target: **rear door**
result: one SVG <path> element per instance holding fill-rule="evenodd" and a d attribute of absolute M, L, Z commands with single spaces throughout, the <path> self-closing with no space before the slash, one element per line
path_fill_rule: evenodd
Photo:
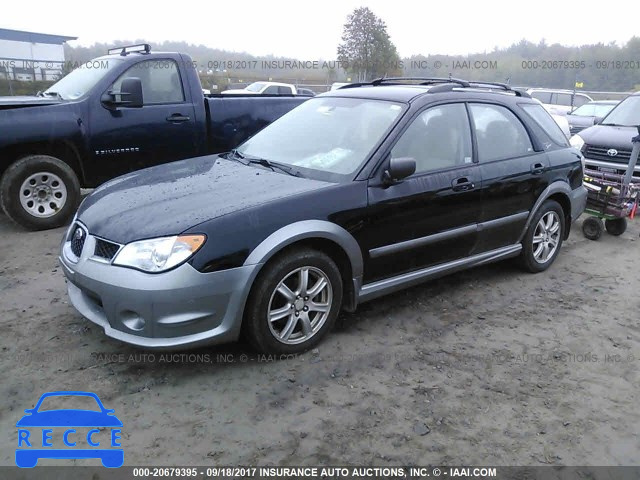
<path fill-rule="evenodd" d="M 477 225 L 481 212 L 481 174 L 479 166 L 473 162 L 471 132 L 468 114 L 464 103 L 453 103 L 430 107 L 416 115 L 388 153 L 392 157 L 411 157 L 416 160 L 417 168 L 415 174 L 394 185 L 383 185 L 379 178 L 371 180 L 368 188 L 369 210 L 369 223 L 357 234 L 365 259 L 364 284 L 371 282 L 468 256 L 473 250 L 477 240 Z"/>
<path fill-rule="evenodd" d="M 537 198 L 548 183 L 549 161 L 546 152 L 535 152 L 529 132 L 517 115 L 505 106 L 487 103 L 469 103 L 482 180 L 483 202 L 479 240 L 477 251 L 482 252 L 501 247 L 515 244 L 523 230 L 527 218 Z"/>
<path fill-rule="evenodd" d="M 199 150 L 198 132 L 195 121 L 195 106 L 189 90 L 185 91 L 177 62 L 171 59 L 155 59 L 138 62 L 127 70 L 110 86 L 108 90 L 119 91 L 123 79 L 134 77 L 141 78 L 144 104 L 142 108 L 119 108 L 113 111 L 100 104 L 93 106 L 92 112 L 90 141 L 93 158 L 90 168 L 95 170 L 95 177 L 104 180 L 131 171 L 162 163 L 195 156 Z"/>

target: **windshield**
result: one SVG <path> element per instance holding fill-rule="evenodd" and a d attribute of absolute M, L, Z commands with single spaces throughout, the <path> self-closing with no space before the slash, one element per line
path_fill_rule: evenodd
<path fill-rule="evenodd" d="M 260 82 L 256 82 L 249 85 L 245 88 L 245 90 L 253 92 L 260 92 L 261 90 L 265 85 L 265 83 Z"/>
<path fill-rule="evenodd" d="M 325 98 L 317 97 L 307 101 L 268 126 L 243 144 L 238 149 L 243 155 L 261 158 L 293 166 L 301 170 L 309 169 L 309 173 L 320 172 L 320 178 L 338 180 L 334 175 L 342 176 L 352 174 L 368 157 L 372 151 L 402 112 L 401 104 L 376 100 L 329 97 Z"/>
<path fill-rule="evenodd" d="M 83 64 L 71 72 L 46 90 L 44 94 L 57 95 L 64 100 L 75 100 L 85 95 L 104 77 L 106 73 L 119 65 L 122 60 L 109 58 L 90 61 Z"/>
<path fill-rule="evenodd" d="M 635 95 L 626 98 L 613 110 L 605 118 L 601 124 L 611 124 L 627 126 L 635 126 L 640 125 L 640 96 Z"/>
<path fill-rule="evenodd" d="M 603 117 L 607 115 L 613 108 L 616 104 L 604 104 L 588 103 L 578 108 L 572 112 L 572 115 L 579 116 L 586 116 Z"/>

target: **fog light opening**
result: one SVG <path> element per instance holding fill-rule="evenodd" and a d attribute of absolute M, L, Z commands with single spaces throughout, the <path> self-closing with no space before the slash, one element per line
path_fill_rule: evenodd
<path fill-rule="evenodd" d="M 145 320 L 137 313 L 130 310 L 126 310 L 120 313 L 120 317 L 123 324 L 128 328 L 135 331 L 140 331 L 144 329 L 145 324 Z"/>

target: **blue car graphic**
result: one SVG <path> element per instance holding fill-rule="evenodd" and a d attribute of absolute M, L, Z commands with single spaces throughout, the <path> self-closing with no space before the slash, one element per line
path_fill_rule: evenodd
<path fill-rule="evenodd" d="M 18 447 L 15 460 L 18 467 L 27 468 L 35 467 L 40 458 L 66 459 L 81 459 L 100 458 L 103 465 L 109 468 L 116 468 L 122 466 L 124 462 L 123 448 L 104 448 L 92 437 L 100 432 L 100 427 L 111 429 L 110 447 L 120 447 L 119 441 L 122 423 L 114 414 L 114 410 L 105 408 L 96 393 L 76 391 L 58 391 L 43 394 L 33 409 L 25 410 L 26 415 L 19 420 L 16 425 L 19 429 Z M 42 403 L 46 398 L 55 396 L 78 397 L 89 397 L 94 398 L 101 411 L 77 409 L 65 409 L 38 411 Z M 69 447 L 74 447 L 76 442 L 71 443 L 69 437 L 77 432 L 71 427 L 92 427 L 86 435 L 88 445 L 101 448 L 70 448 L 54 449 L 50 442 L 52 430 L 45 427 L 69 427 L 64 433 L 64 444 Z M 41 439 L 41 448 L 35 444 Z M 38 431 L 28 430 L 38 426 Z M 31 437 L 31 433 L 38 434 Z"/>

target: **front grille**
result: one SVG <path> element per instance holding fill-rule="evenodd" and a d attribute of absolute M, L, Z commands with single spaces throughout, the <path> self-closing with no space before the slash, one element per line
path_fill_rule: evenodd
<path fill-rule="evenodd" d="M 106 259 L 107 260 L 111 260 L 116 254 L 120 248 L 120 245 L 103 239 L 96 238 L 94 253 L 95 256 Z"/>
<path fill-rule="evenodd" d="M 611 162 L 628 164 L 631 156 L 631 150 L 623 149 L 617 149 L 587 145 L 584 156 L 591 159 Z M 610 155 L 607 153 L 611 150 L 617 150 L 617 155 Z"/>
<path fill-rule="evenodd" d="M 83 227 L 78 224 L 76 224 L 71 234 L 70 244 L 71 250 L 76 257 L 80 257 L 82 252 L 87 235 L 87 233 Z"/>

